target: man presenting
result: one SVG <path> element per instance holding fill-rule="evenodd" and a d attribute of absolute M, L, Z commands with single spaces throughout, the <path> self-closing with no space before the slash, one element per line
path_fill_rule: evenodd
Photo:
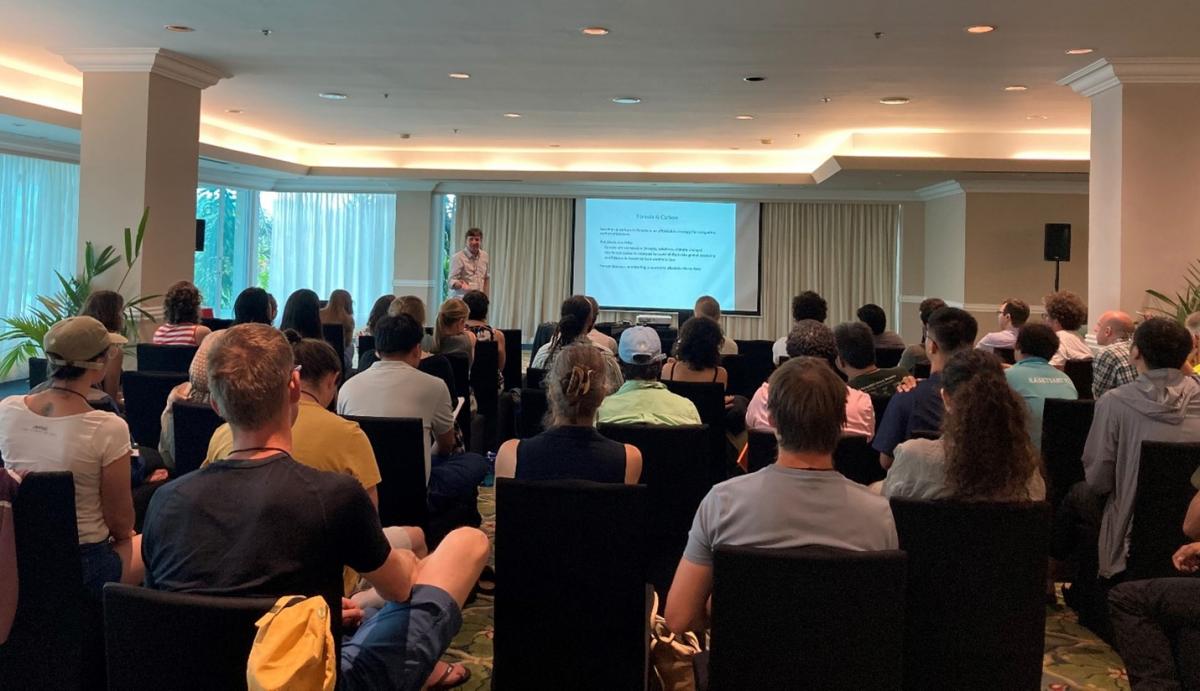
<path fill-rule="evenodd" d="M 479 290 L 490 296 L 490 259 L 488 254 L 481 249 L 482 241 L 482 231 L 478 228 L 469 228 L 466 233 L 467 248 L 452 255 L 449 273 L 450 296 L 461 297 L 470 290 Z"/>

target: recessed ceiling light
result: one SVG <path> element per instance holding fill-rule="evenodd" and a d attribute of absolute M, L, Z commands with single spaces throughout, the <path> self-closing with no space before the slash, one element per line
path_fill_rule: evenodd
<path fill-rule="evenodd" d="M 611 31 L 607 28 L 599 26 L 589 26 L 581 29 L 581 33 L 586 36 L 598 37 L 599 36 L 607 36 Z"/>
<path fill-rule="evenodd" d="M 1075 48 L 1064 51 L 1069 55 L 1083 55 L 1092 53 L 1095 50 L 1091 48 Z"/>
<path fill-rule="evenodd" d="M 349 97 L 346 94 L 338 92 L 321 92 L 317 95 L 321 98 L 329 100 L 345 100 Z"/>
<path fill-rule="evenodd" d="M 612 99 L 613 103 L 626 105 L 637 104 L 641 103 L 642 98 L 638 97 L 626 96 L 624 97 L 616 97 Z"/>
<path fill-rule="evenodd" d="M 448 76 L 453 79 L 464 80 L 472 78 L 469 73 L 461 72 L 451 72 Z"/>
<path fill-rule="evenodd" d="M 879 103 L 886 105 L 903 105 L 908 104 L 911 100 L 907 97 L 899 96 L 890 96 L 879 99 Z"/>
<path fill-rule="evenodd" d="M 983 24 L 979 25 L 972 25 L 965 28 L 966 32 L 973 34 L 984 34 L 994 32 L 997 28 L 993 25 L 986 25 Z"/>
<path fill-rule="evenodd" d="M 502 115 L 507 118 L 519 118 L 523 116 L 519 113 L 513 112 L 507 112 Z"/>
<path fill-rule="evenodd" d="M 194 28 L 189 26 L 178 24 L 169 24 L 162 27 L 168 31 L 182 33 L 194 32 L 196 30 Z"/>
<path fill-rule="evenodd" d="M 1026 120 L 1047 120 L 1049 116 L 1037 114 L 1026 115 Z"/>
<path fill-rule="evenodd" d="M 755 75 L 751 75 L 747 76 L 743 76 L 743 80 L 747 82 L 754 83 L 765 81 L 766 77 Z"/>
<path fill-rule="evenodd" d="M 230 108 L 225 110 L 226 113 L 235 114 L 239 114 L 243 113 L 243 110 L 239 109 Z"/>
<path fill-rule="evenodd" d="M 740 120 L 753 120 L 755 116 L 747 114 L 740 114 L 735 116 L 735 119 Z"/>
<path fill-rule="evenodd" d="M 1008 92 L 1020 92 L 1025 91 L 1029 88 L 1024 85 L 1009 85 L 1004 87 L 1004 90 Z"/>

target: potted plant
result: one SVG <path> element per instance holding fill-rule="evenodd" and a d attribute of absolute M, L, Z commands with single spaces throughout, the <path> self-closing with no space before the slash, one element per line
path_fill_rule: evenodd
<path fill-rule="evenodd" d="M 1171 318 L 1183 324 L 1189 315 L 1196 312 L 1200 312 L 1200 260 L 1196 260 L 1189 266 L 1184 278 L 1185 287 L 1182 291 L 1177 293 L 1173 299 L 1156 290 L 1146 289 L 1147 293 L 1158 300 L 1163 306 L 1148 307 L 1147 311 Z"/>

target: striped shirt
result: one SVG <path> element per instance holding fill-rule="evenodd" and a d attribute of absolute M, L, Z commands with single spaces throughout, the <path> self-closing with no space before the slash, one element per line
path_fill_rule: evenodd
<path fill-rule="evenodd" d="M 199 325 L 195 324 L 163 324 L 156 329 L 151 342 L 155 345 L 198 345 L 195 335 Z"/>

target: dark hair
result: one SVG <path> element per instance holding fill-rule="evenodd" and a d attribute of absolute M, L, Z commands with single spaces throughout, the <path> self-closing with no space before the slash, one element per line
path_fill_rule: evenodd
<path fill-rule="evenodd" d="M 928 322 L 928 331 L 929 335 L 947 356 L 961 349 L 973 346 L 978 330 L 978 325 L 974 317 L 969 313 L 962 309 L 951 307 L 942 307 L 930 315 Z"/>
<path fill-rule="evenodd" d="M 846 322 L 836 326 L 833 331 L 838 354 L 845 363 L 851 367 L 858 369 L 866 369 L 876 363 L 874 339 L 870 328 L 863 322 Z"/>
<path fill-rule="evenodd" d="M 942 372 L 941 383 L 950 404 L 943 420 L 943 440 L 946 457 L 946 478 L 955 498 L 969 500 L 999 500 L 1020 497 L 1029 499 L 1027 483 L 1034 472 L 1040 472 L 1038 455 L 1032 444 L 1026 424 L 1027 406 L 1008 384 L 999 360 L 994 354 L 980 350 L 969 350 L 952 356 Z"/>
<path fill-rule="evenodd" d="M 234 324 L 252 323 L 271 324 L 271 297 L 264 289 L 257 287 L 249 287 L 240 292 L 234 303 Z"/>
<path fill-rule="evenodd" d="M 293 292 L 286 301 L 280 326 L 281 329 L 295 329 L 302 337 L 319 339 L 324 338 L 319 314 L 320 310 L 318 295 L 314 291 L 307 289 L 300 289 Z"/>
<path fill-rule="evenodd" d="M 560 318 L 550 342 L 551 344 L 550 350 L 551 354 L 585 335 L 592 318 L 592 308 L 590 303 L 584 295 L 573 295 L 565 300 L 560 307 Z"/>
<path fill-rule="evenodd" d="M 477 290 L 472 290 L 463 295 L 462 300 L 466 303 L 469 312 L 468 319 L 475 321 L 481 321 L 486 319 L 490 303 L 488 296 L 484 292 Z"/>
<path fill-rule="evenodd" d="M 1149 369 L 1181 369 L 1192 350 L 1192 338 L 1187 329 L 1174 320 L 1161 317 L 1154 317 L 1144 321 L 1136 328 L 1133 338 L 1133 344 L 1137 349 Z"/>
<path fill-rule="evenodd" d="M 470 228 L 465 232 L 465 237 L 469 238 L 475 236 L 482 238 L 483 234 L 480 228 Z"/>
<path fill-rule="evenodd" d="M 941 308 L 946 306 L 945 301 L 940 298 L 927 298 L 919 304 L 919 316 L 923 324 L 928 324 L 930 318 L 934 312 Z"/>
<path fill-rule="evenodd" d="M 408 353 L 419 346 L 424 336 L 424 328 L 411 316 L 403 313 L 398 315 L 387 315 L 379 319 L 375 328 L 375 350 L 381 355 L 401 353 Z"/>
<path fill-rule="evenodd" d="M 810 319 L 823 323 L 827 317 L 827 303 L 819 294 L 813 291 L 805 291 L 793 298 L 792 303 L 792 320 L 798 322 L 803 320 Z"/>
<path fill-rule="evenodd" d="M 1047 316 L 1056 321 L 1063 331 L 1077 331 L 1087 320 L 1087 307 L 1079 296 L 1069 291 L 1064 290 L 1045 296 L 1044 303 Z"/>
<path fill-rule="evenodd" d="M 584 296 L 588 301 L 591 306 L 592 310 L 592 315 L 593 323 L 598 317 L 600 309 L 598 302 L 594 297 L 590 296 Z"/>
<path fill-rule="evenodd" d="M 171 286 L 165 295 L 163 308 L 165 321 L 169 324 L 191 324 L 199 322 L 199 311 L 201 296 L 197 287 L 189 281 L 179 281 Z"/>
<path fill-rule="evenodd" d="M 886 314 L 882 307 L 873 303 L 869 303 L 859 308 L 856 313 L 857 318 L 868 325 L 874 335 L 880 335 L 885 331 L 887 322 L 886 318 Z"/>
<path fill-rule="evenodd" d="M 786 349 L 789 358 L 810 357 L 821 359 L 827 362 L 831 367 L 836 365 L 836 358 L 838 354 L 836 343 L 833 334 L 829 328 L 823 324 L 814 320 L 807 319 L 798 322 L 794 325 L 786 340 Z"/>
<path fill-rule="evenodd" d="M 1016 349 L 1020 351 L 1023 356 L 1037 357 L 1050 360 L 1060 347 L 1060 340 L 1056 333 L 1048 325 L 1038 323 L 1036 324 L 1027 324 L 1019 330 L 1016 342 Z"/>
<path fill-rule="evenodd" d="M 96 290 L 89 294 L 80 311 L 80 316 L 89 316 L 94 318 L 102 324 L 109 333 L 120 333 L 124 325 L 124 299 L 121 294 L 110 290 Z"/>
<path fill-rule="evenodd" d="M 1022 327 L 1027 321 L 1030 314 L 1030 309 L 1027 303 L 1019 299 L 1009 298 L 1004 300 L 1003 314 L 1010 316 L 1013 325 L 1017 327 Z"/>
<path fill-rule="evenodd" d="M 660 379 L 663 362 L 660 361 L 642 364 L 636 364 L 620 361 L 619 364 L 623 377 L 627 381 L 633 380 L 638 381 L 656 381 Z"/>
<path fill-rule="evenodd" d="M 301 366 L 300 374 L 302 380 L 317 384 L 328 373 L 342 373 L 342 361 L 329 343 L 323 340 L 302 337 L 293 329 L 287 329 L 283 332 L 293 350 L 295 363 Z"/>
<path fill-rule="evenodd" d="M 680 330 L 675 345 L 676 358 L 693 370 L 701 370 L 715 368 L 721 364 L 720 346 L 723 340 L 723 335 L 719 324 L 710 318 L 702 316 L 697 316 L 686 321 Z"/>
<path fill-rule="evenodd" d="M 366 328 L 369 333 L 374 334 L 374 329 L 380 318 L 386 315 L 392 302 L 395 300 L 395 296 L 391 294 L 387 294 L 378 298 L 373 305 L 368 317 Z"/>
<path fill-rule="evenodd" d="M 48 378 L 59 381 L 71 381 L 79 379 L 90 371 L 96 371 L 82 367 L 70 365 L 56 365 L 49 361 L 47 364 Z M 100 361 L 107 353 L 109 348 L 107 345 L 104 350 L 87 360 L 91 362 Z"/>
<path fill-rule="evenodd" d="M 846 417 L 847 387 L 821 358 L 796 357 L 790 359 L 774 371 L 769 380 L 767 407 L 774 422 L 780 449 L 797 452 L 832 453 L 837 446 Z"/>

